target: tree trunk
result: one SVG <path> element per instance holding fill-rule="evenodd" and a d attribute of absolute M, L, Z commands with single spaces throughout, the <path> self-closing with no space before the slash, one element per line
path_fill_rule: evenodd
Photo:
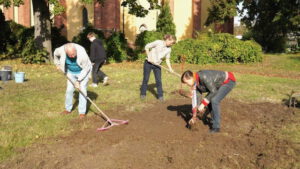
<path fill-rule="evenodd" d="M 34 19 L 34 36 L 35 42 L 38 48 L 43 49 L 41 48 L 45 48 L 49 55 L 48 54 L 48 59 L 52 64 L 53 62 L 52 50 L 51 37 L 51 25 L 50 16 L 49 5 L 48 0 L 32 0 L 33 5 Z"/>

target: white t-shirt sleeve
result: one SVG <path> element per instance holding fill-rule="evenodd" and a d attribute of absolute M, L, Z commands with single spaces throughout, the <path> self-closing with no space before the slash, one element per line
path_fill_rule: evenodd
<path fill-rule="evenodd" d="M 149 43 L 145 46 L 145 50 L 153 48 L 159 45 L 160 41 L 161 40 L 156 40 L 156 41 Z"/>

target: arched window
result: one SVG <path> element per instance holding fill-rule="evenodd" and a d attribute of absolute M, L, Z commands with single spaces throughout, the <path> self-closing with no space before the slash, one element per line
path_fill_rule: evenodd
<path fill-rule="evenodd" d="M 86 8 L 84 7 L 82 10 L 82 23 L 83 25 L 81 26 L 86 27 L 88 26 L 88 12 Z"/>

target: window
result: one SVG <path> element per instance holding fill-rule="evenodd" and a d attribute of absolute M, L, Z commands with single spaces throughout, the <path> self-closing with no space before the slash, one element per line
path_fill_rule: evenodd
<path fill-rule="evenodd" d="M 88 12 L 86 8 L 84 7 L 82 10 L 82 23 L 83 25 L 81 26 L 86 27 L 88 26 Z"/>

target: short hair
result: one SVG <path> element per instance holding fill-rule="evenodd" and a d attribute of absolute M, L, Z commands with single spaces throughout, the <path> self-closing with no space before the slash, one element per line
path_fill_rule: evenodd
<path fill-rule="evenodd" d="M 87 38 L 94 37 L 96 37 L 96 34 L 94 32 L 90 32 L 87 34 Z"/>
<path fill-rule="evenodd" d="M 76 51 L 75 45 L 72 43 L 68 43 L 64 45 L 65 49 L 65 50 L 70 49 L 75 49 Z"/>
<path fill-rule="evenodd" d="M 189 70 L 188 70 L 184 72 L 181 77 L 181 82 L 184 83 L 185 83 L 184 79 L 189 79 L 193 77 L 193 72 Z"/>
<path fill-rule="evenodd" d="M 173 40 L 175 43 L 176 41 L 177 40 L 175 36 L 170 34 L 165 34 L 163 38 L 165 40 Z"/>

